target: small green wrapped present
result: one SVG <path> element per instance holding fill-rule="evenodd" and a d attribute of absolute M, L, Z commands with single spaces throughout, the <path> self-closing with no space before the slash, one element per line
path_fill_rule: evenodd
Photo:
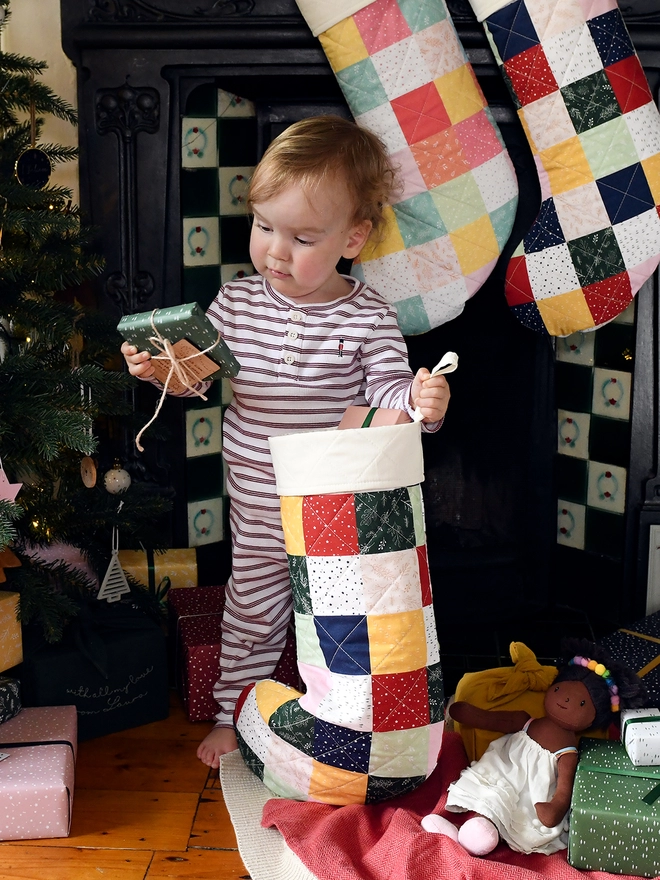
<path fill-rule="evenodd" d="M 621 742 L 587 738 L 581 740 L 580 755 L 573 790 L 569 822 L 568 861 L 574 868 L 647 877 L 658 877 L 660 871 L 660 767 L 634 766 Z"/>
<path fill-rule="evenodd" d="M 180 364 L 186 366 L 191 382 L 224 377 L 231 378 L 238 374 L 240 365 L 198 304 L 189 303 L 125 316 L 120 321 L 117 328 L 120 334 L 140 351 L 147 350 L 152 354 L 152 362 L 156 372 L 156 378 L 163 384 L 167 379 L 171 366 L 164 340 L 170 345 Z M 186 388 L 175 373 L 170 378 L 168 389 L 176 395 Z"/>

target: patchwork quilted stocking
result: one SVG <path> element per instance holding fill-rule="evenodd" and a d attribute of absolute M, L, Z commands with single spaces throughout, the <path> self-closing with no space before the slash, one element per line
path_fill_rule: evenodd
<path fill-rule="evenodd" d="M 510 307 L 523 324 L 559 337 L 595 328 L 613 319 L 629 305 L 635 293 L 656 268 L 660 259 L 660 116 L 615 0 L 469 0 L 485 29 L 514 101 L 533 152 L 541 183 L 542 205 L 536 221 L 512 257 L 507 270 L 506 296 Z"/>
<path fill-rule="evenodd" d="M 332 804 L 375 803 L 417 788 L 436 767 L 443 730 L 443 686 L 426 551 L 421 488 L 423 466 L 419 423 L 392 426 L 302 433 L 270 438 L 292 584 L 299 671 L 307 689 L 305 694 L 269 679 L 247 687 L 238 700 L 234 718 L 239 747 L 246 763 L 271 791 L 284 797 Z"/>
<path fill-rule="evenodd" d="M 403 334 L 421 334 L 456 317 L 490 274 L 511 231 L 517 204 L 517 180 L 500 134 L 449 17 L 444 0 L 318 0 L 297 0 L 298 6 L 323 47 L 357 123 L 373 131 L 383 140 L 395 166 L 399 167 L 403 188 L 387 211 L 387 229 L 382 239 L 365 247 L 352 273 L 370 284 L 395 306 Z"/>

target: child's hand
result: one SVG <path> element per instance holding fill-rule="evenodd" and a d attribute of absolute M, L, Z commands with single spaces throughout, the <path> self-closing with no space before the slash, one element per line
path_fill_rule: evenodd
<path fill-rule="evenodd" d="M 147 351 L 143 351 L 139 352 L 136 347 L 125 341 L 121 347 L 121 352 L 124 356 L 130 375 L 143 379 L 148 379 L 154 376 L 155 372 L 154 368 L 151 362 L 151 354 Z"/>
<path fill-rule="evenodd" d="M 411 391 L 411 406 L 420 408 L 425 422 L 435 422 L 444 418 L 450 398 L 450 391 L 448 382 L 444 375 L 437 375 L 432 377 L 428 369 L 422 367 L 415 376 Z"/>

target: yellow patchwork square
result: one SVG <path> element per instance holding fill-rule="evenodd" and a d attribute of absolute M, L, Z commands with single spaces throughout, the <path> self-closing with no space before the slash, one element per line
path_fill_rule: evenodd
<path fill-rule="evenodd" d="M 660 152 L 646 159 L 641 160 L 641 164 L 647 179 L 651 193 L 656 204 L 660 204 Z"/>
<path fill-rule="evenodd" d="M 364 803 L 366 798 L 368 779 L 367 774 L 354 772 L 324 764 L 314 760 L 309 790 L 309 799 L 314 800 L 319 800 L 325 803 L 335 805 L 360 804 Z"/>
<path fill-rule="evenodd" d="M 332 69 L 336 73 L 353 64 L 369 57 L 369 53 L 363 41 L 352 17 L 348 17 L 318 36 Z"/>
<path fill-rule="evenodd" d="M 285 549 L 288 554 L 294 556 L 305 556 L 305 547 L 302 518 L 302 514 L 303 496 L 283 496 L 280 500 L 281 516 L 283 529 L 285 540 Z"/>
<path fill-rule="evenodd" d="M 455 230 L 449 236 L 454 248 L 463 274 L 468 275 L 481 269 L 499 256 L 500 250 L 489 215 L 485 215 L 474 222 Z"/>
<path fill-rule="evenodd" d="M 486 102 L 474 75 L 472 68 L 468 63 L 459 68 L 436 79 L 434 81 L 450 120 L 454 125 L 476 114 L 486 106 Z"/>
<path fill-rule="evenodd" d="M 595 322 L 586 302 L 583 292 L 579 289 L 567 293 L 541 300 L 536 300 L 536 304 L 549 334 L 553 336 L 567 336 L 579 330 L 587 330 L 595 326 Z"/>
<path fill-rule="evenodd" d="M 359 262 L 363 263 L 396 252 L 405 251 L 405 245 L 399 229 L 393 209 L 389 206 L 385 206 L 383 213 L 386 222 L 382 232 L 375 241 L 368 240 L 360 253 Z"/>
<path fill-rule="evenodd" d="M 547 173 L 552 194 L 556 195 L 589 183 L 594 180 L 588 161 L 578 137 L 574 137 L 538 153 L 541 162 Z"/>
<path fill-rule="evenodd" d="M 272 715 L 279 707 L 288 702 L 301 696 L 299 692 L 280 683 L 272 680 L 263 680 L 256 683 L 255 688 L 255 698 L 258 710 L 267 725 Z"/>
<path fill-rule="evenodd" d="M 371 667 L 371 674 L 381 675 L 408 672 L 420 669 L 426 665 L 427 658 L 426 635 L 423 612 L 421 609 L 391 614 L 368 615 L 367 621 Z"/>

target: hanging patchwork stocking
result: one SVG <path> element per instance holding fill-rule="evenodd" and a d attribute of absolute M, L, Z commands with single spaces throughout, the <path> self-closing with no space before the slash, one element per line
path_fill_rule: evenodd
<path fill-rule="evenodd" d="M 593 329 L 613 319 L 629 305 L 635 293 L 654 271 L 660 259 L 660 116 L 615 0 L 517 0 L 511 4 L 497 0 L 469 0 L 484 27 L 514 100 L 533 153 L 541 183 L 542 205 L 536 221 L 512 257 L 507 270 L 506 296 L 513 311 L 524 325 L 557 336 Z"/>
<path fill-rule="evenodd" d="M 246 763 L 271 791 L 284 797 L 332 804 L 375 803 L 417 788 L 436 767 L 443 729 L 443 686 L 426 551 L 421 488 L 423 465 L 419 423 L 401 425 L 303 433 L 270 438 L 293 593 L 299 673 L 306 686 L 306 695 L 269 679 L 245 688 L 237 703 L 234 719 L 239 747 Z"/>
<path fill-rule="evenodd" d="M 313 33 L 318 36 L 357 123 L 375 132 L 386 145 L 394 165 L 399 167 L 403 187 L 394 204 L 386 208 L 387 228 L 381 240 L 366 245 L 352 273 L 371 285 L 395 306 L 403 334 L 421 334 L 456 317 L 490 274 L 511 231 L 517 204 L 517 185 L 513 169 L 498 130 L 442 0 L 338 0 L 296 0 Z"/>

